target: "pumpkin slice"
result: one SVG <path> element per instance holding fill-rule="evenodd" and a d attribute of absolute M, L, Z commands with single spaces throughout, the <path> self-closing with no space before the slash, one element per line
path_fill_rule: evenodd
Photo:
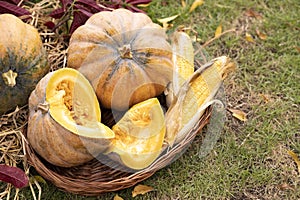
<path fill-rule="evenodd" d="M 46 100 L 50 106 L 50 113 L 54 120 L 60 123 L 64 127 L 70 131 L 79 135 L 84 136 L 98 138 L 112 138 L 111 134 L 106 134 L 111 131 L 110 128 L 106 127 L 104 124 L 100 123 L 101 119 L 101 113 L 99 104 L 93 89 L 86 78 L 75 70 L 70 68 L 66 68 L 63 70 L 58 70 L 51 78 L 47 86 L 46 91 Z"/>
<path fill-rule="evenodd" d="M 115 134 L 115 138 L 113 139 L 111 148 L 109 152 L 108 156 L 126 166 L 132 169 L 136 170 L 145 168 L 151 164 L 159 155 L 161 152 L 166 128 L 165 123 L 164 114 L 160 104 L 157 98 L 151 98 L 135 105 L 128 110 L 118 123 L 114 125 L 112 129 Z"/>
<path fill-rule="evenodd" d="M 97 98 L 92 87 L 86 78 L 76 70 L 69 68 L 63 68 L 46 75 L 38 84 L 36 88 L 29 97 L 29 108 L 28 131 L 27 136 L 30 143 L 35 150 L 45 159 L 52 164 L 60 166 L 67 167 L 78 165 L 93 159 L 96 155 L 105 151 L 110 144 L 111 140 L 114 136 L 114 132 L 109 128 L 100 122 L 101 118 L 101 113 Z"/>

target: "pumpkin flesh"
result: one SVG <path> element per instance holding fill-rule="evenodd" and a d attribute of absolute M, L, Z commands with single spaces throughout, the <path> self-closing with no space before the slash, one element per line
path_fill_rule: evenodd
<path fill-rule="evenodd" d="M 110 138 L 114 135 L 106 133 L 112 133 L 108 127 L 101 123 L 101 113 L 99 104 L 93 90 L 90 86 L 89 82 L 80 74 L 76 71 L 67 67 L 66 69 L 57 71 L 50 79 L 46 89 L 46 100 L 49 104 L 50 108 L 49 107 L 50 114 L 54 120 L 58 122 L 64 127 L 70 131 L 79 135 L 88 137 L 101 138 L 106 137 Z"/>
<path fill-rule="evenodd" d="M 115 137 L 112 141 L 111 147 L 109 151 L 109 156 L 116 154 L 120 159 L 122 164 L 132 169 L 142 169 L 148 166 L 158 157 L 161 152 L 165 133 L 166 129 L 165 125 L 163 112 L 159 102 L 156 98 L 152 98 L 135 105 L 127 111 L 123 117 L 114 125 L 112 129 L 115 133 Z"/>
<path fill-rule="evenodd" d="M 109 128 L 100 122 L 101 117 L 101 113 L 97 98 L 88 80 L 76 70 L 69 68 L 63 68 L 46 75 L 38 84 L 36 88 L 29 97 L 29 114 L 27 136 L 32 147 L 45 159 L 52 164 L 64 167 L 69 167 L 79 165 L 92 159 L 100 153 L 104 152 L 109 147 L 111 140 L 114 136 L 114 132 Z"/>

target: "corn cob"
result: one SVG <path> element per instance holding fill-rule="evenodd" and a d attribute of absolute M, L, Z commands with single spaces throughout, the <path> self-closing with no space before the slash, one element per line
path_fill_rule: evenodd
<path fill-rule="evenodd" d="M 190 39 L 189 35 L 184 32 L 180 31 L 175 31 L 171 39 L 172 49 L 172 57 L 174 69 L 173 74 L 172 81 L 168 86 L 165 92 L 167 99 L 167 105 L 169 106 L 173 100 L 176 96 L 180 88 L 186 79 L 187 79 L 193 74 L 194 70 L 194 50 L 191 38 Z"/>
<path fill-rule="evenodd" d="M 200 118 L 203 114 L 206 107 L 210 105 L 221 85 L 223 80 L 227 75 L 231 71 L 235 68 L 235 64 L 226 56 L 222 56 L 214 59 L 210 62 L 204 65 L 196 71 L 193 74 L 182 86 L 179 91 L 178 96 L 172 103 L 169 108 L 166 114 L 166 134 L 165 141 L 171 146 L 175 143 L 180 142 L 191 130 L 195 124 Z"/>

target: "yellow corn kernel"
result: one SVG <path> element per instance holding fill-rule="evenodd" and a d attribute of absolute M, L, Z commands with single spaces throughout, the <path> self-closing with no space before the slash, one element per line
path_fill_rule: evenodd
<path fill-rule="evenodd" d="M 190 120 L 196 116 L 198 121 L 203 113 L 209 102 L 213 100 L 222 83 L 223 80 L 231 70 L 235 68 L 235 64 L 226 56 L 222 56 L 214 59 L 197 70 L 183 85 L 180 89 L 178 94 L 178 98 L 173 101 L 166 114 L 166 135 L 165 140 L 168 144 L 172 146 L 174 142 L 176 143 L 180 142 L 193 127 L 194 123 L 190 127 L 186 127 Z"/>
<path fill-rule="evenodd" d="M 172 81 L 169 85 L 166 92 L 167 96 L 167 104 L 170 105 L 173 100 L 176 96 L 180 88 L 186 79 L 187 79 L 193 74 L 194 70 L 194 50 L 191 38 L 190 39 L 189 35 L 184 32 L 180 31 L 177 31 L 173 33 L 173 34 L 171 42 L 172 46 L 172 51 L 173 57 L 172 55 L 173 64 L 174 68 Z"/>

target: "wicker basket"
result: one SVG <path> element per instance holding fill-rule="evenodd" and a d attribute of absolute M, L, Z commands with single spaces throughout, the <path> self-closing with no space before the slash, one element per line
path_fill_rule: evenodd
<path fill-rule="evenodd" d="M 148 167 L 142 170 L 132 173 L 126 172 L 126 170 L 116 170 L 119 168 L 113 167 L 107 167 L 118 163 L 112 162 L 107 164 L 103 164 L 96 159 L 93 160 L 83 165 L 75 167 L 69 168 L 58 167 L 50 164 L 40 157 L 32 148 L 28 143 L 25 143 L 25 148 L 29 164 L 33 166 L 39 174 L 59 188 L 68 192 L 82 195 L 93 196 L 108 192 L 116 191 L 130 187 L 150 177 L 158 170 L 169 164 L 178 157 L 191 142 L 200 130 L 208 123 L 211 109 L 207 109 L 205 113 L 192 130 L 182 142 L 165 151 L 157 160 Z"/>
<path fill-rule="evenodd" d="M 120 166 L 114 167 L 118 164 L 108 159 L 104 164 L 97 159 L 96 158 L 91 161 L 80 166 L 69 168 L 65 168 L 52 165 L 40 157 L 33 149 L 28 142 L 24 144 L 29 164 L 33 166 L 39 174 L 59 188 L 65 191 L 81 195 L 94 196 L 104 193 L 116 191 L 130 187 L 150 177 L 157 171 L 161 169 L 177 159 L 187 148 L 191 143 L 195 137 L 209 121 L 214 106 L 209 106 L 199 121 L 195 124 L 193 128 L 182 141 L 171 148 L 166 148 L 156 161 L 146 168 L 142 170 L 134 172 L 128 172 L 128 170 L 122 170 Z M 109 110 L 101 110 L 103 123 L 112 126 L 115 122 L 115 118 L 117 119 L 124 113 L 113 113 Z M 198 52 L 195 64 L 196 69 L 206 62 L 207 56 L 204 51 Z M 164 94 L 158 97 L 161 103 L 167 109 L 165 101 Z M 24 132 L 26 138 L 26 129 Z"/>

